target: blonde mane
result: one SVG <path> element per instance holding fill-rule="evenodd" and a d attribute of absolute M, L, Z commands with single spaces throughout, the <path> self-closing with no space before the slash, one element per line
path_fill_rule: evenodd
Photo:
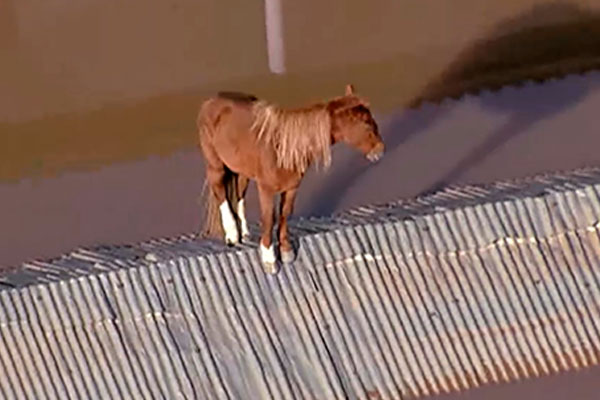
<path fill-rule="evenodd" d="M 276 155 L 278 167 L 304 173 L 310 164 L 314 161 L 326 168 L 331 164 L 331 117 L 324 103 L 299 110 L 287 110 L 264 101 L 257 101 L 253 106 L 254 121 L 252 127 L 258 138 L 274 148 Z"/>

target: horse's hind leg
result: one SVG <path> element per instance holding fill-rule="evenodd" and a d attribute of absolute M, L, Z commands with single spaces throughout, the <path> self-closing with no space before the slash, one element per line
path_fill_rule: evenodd
<path fill-rule="evenodd" d="M 231 210 L 227 196 L 228 187 L 236 183 L 232 173 L 227 173 L 226 167 L 218 155 L 209 139 L 206 135 L 200 135 L 200 142 L 202 151 L 204 155 L 206 168 L 206 178 L 209 184 L 214 198 L 210 201 L 215 201 L 220 214 L 222 227 L 225 234 L 225 242 L 229 245 L 233 245 L 239 243 L 239 235 L 236 220 Z M 236 192 L 238 187 L 235 187 Z"/>
<path fill-rule="evenodd" d="M 276 260 L 272 237 L 272 232 L 274 224 L 274 200 L 275 192 L 266 186 L 259 184 L 258 186 L 261 211 L 261 225 L 262 231 L 260 243 L 260 252 L 264 270 L 267 273 L 273 274 L 277 272 Z"/>
<path fill-rule="evenodd" d="M 224 166 L 220 167 L 217 167 L 213 165 L 207 165 L 206 175 L 216 200 L 221 218 L 221 222 L 225 235 L 225 241 L 227 245 L 236 245 L 239 241 L 239 235 L 236 220 L 234 214 L 233 214 L 226 196 L 227 174 Z"/>
<path fill-rule="evenodd" d="M 297 187 L 282 193 L 281 197 L 279 219 L 278 229 L 279 233 L 279 242 L 281 258 L 284 263 L 289 263 L 293 262 L 295 258 L 295 254 L 289 238 L 287 218 L 292 214 L 297 191 Z"/>
<path fill-rule="evenodd" d="M 238 192 L 239 198 L 237 206 L 237 213 L 240 223 L 241 236 L 243 241 L 248 241 L 250 237 L 246 216 L 245 209 L 245 196 L 249 183 L 249 179 L 243 175 L 239 175 L 238 180 Z"/>

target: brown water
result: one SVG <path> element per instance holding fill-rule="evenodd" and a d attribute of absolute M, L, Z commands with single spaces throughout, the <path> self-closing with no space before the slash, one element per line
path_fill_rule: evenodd
<path fill-rule="evenodd" d="M 286 74 L 276 76 L 268 71 L 262 2 L 238 2 L 235 7 L 217 0 L 131 1 L 106 7 L 103 2 L 93 0 L 74 6 L 61 0 L 34 3 L 3 0 L 0 11 L 0 138 L 0 181 L 13 181 L 32 176 L 50 176 L 70 170 L 82 170 L 191 148 L 196 144 L 194 118 L 201 99 L 219 89 L 246 90 L 286 105 L 296 105 L 340 94 L 345 84 L 352 81 L 378 111 L 397 110 L 417 103 L 422 99 L 438 100 L 444 97 L 530 78 L 539 78 L 595 68 L 600 64 L 600 18 L 595 10 L 600 9 L 600 0 L 556 3 L 538 0 L 491 2 L 456 0 L 450 5 L 424 6 L 418 2 L 380 1 L 376 6 L 370 2 L 286 2 L 283 8 L 283 22 Z"/>
<path fill-rule="evenodd" d="M 540 79 L 595 69 L 600 65 L 600 0 L 555 2 L 536 0 L 506 0 L 499 2 L 464 0 L 431 3 L 390 0 L 374 2 L 322 1 L 284 2 L 282 12 L 285 74 L 275 75 L 269 72 L 263 2 L 204 0 L 134 0 L 119 2 L 47 0 L 43 2 L 0 1 L 0 265 L 15 265 L 29 258 L 54 256 L 80 245 L 129 242 L 193 231 L 200 223 L 201 158 L 195 149 L 195 112 L 204 97 L 220 89 L 245 90 L 285 105 L 296 105 L 340 94 L 348 81 L 354 83 L 360 93 L 370 99 L 390 150 L 382 162 L 373 167 L 347 149 L 335 149 L 334 168 L 325 175 L 309 174 L 298 198 L 297 215 L 327 214 L 350 206 L 411 196 L 454 182 L 483 182 L 546 171 L 599 164 L 596 114 L 600 106 L 597 74 L 534 86 L 481 93 L 478 97 L 421 106 L 423 100 L 437 102 L 442 99 L 529 79 Z M 597 387 L 598 369 L 517 384 L 492 387 L 449 396 L 453 398 L 591 398 Z M 256 219 L 256 193 L 250 189 L 250 218 Z"/>

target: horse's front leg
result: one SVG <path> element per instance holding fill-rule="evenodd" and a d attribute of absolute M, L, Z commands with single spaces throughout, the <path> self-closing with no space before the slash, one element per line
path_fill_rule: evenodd
<path fill-rule="evenodd" d="M 297 187 L 282 193 L 281 197 L 279 219 L 278 229 L 281 258 L 284 263 L 289 263 L 293 262 L 295 258 L 295 254 L 289 238 L 288 227 L 288 217 L 292 214 L 297 191 Z"/>
<path fill-rule="evenodd" d="M 275 191 L 263 185 L 259 184 L 258 186 L 259 198 L 261 210 L 261 229 L 262 231 L 260 243 L 260 250 L 261 260 L 263 264 L 264 271 L 269 274 L 273 274 L 277 272 L 276 259 L 272 237 L 272 232 L 274 224 L 274 201 Z"/>

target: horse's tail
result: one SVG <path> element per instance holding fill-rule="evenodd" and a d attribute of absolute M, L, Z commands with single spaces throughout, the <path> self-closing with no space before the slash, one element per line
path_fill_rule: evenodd
<path fill-rule="evenodd" d="M 202 192 L 203 202 L 205 206 L 205 213 L 203 223 L 202 236 L 223 237 L 224 232 L 220 217 L 219 203 L 207 179 L 205 178 Z M 239 200 L 238 185 L 238 174 L 233 172 L 226 167 L 223 179 L 223 183 L 225 187 L 226 198 L 234 215 L 237 217 L 237 205 Z M 202 137 L 206 135 L 211 136 L 214 125 L 209 117 L 211 100 L 207 100 L 201 107 L 196 121 L 200 140 L 202 143 Z"/>
<path fill-rule="evenodd" d="M 220 217 L 220 205 L 207 179 L 204 180 L 203 193 L 205 208 L 203 235 L 211 237 L 223 237 L 224 232 Z M 238 185 L 238 174 L 233 172 L 225 167 L 223 182 L 225 187 L 226 199 L 233 214 L 237 217 L 237 205 L 239 200 Z"/>

